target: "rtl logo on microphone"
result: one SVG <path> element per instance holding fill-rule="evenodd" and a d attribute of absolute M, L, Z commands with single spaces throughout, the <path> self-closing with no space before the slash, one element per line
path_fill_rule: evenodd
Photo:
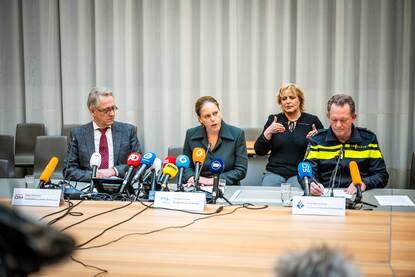
<path fill-rule="evenodd" d="M 130 153 L 129 160 L 134 161 L 138 161 L 140 157 L 139 156 L 138 154 L 134 153 L 132 153 L 131 155 Z"/>

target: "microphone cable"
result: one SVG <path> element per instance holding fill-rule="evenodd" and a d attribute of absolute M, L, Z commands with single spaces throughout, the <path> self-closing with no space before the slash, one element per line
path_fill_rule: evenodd
<path fill-rule="evenodd" d="M 125 238 L 130 236 L 141 235 L 147 235 L 171 229 L 182 229 L 192 225 L 202 220 L 209 219 L 214 217 L 223 216 L 229 215 L 235 213 L 237 210 L 246 208 L 247 209 L 258 209 L 258 208 L 248 207 L 252 205 L 244 204 L 243 205 L 239 205 L 230 211 L 228 212 L 222 213 L 224 206 L 220 206 L 215 212 L 209 213 L 209 215 L 203 217 L 199 217 L 194 219 L 187 223 L 179 225 L 174 225 L 163 227 L 156 229 L 148 231 L 142 232 L 136 232 L 128 233 L 117 238 L 102 244 L 90 246 L 85 247 L 86 244 L 92 241 L 92 239 L 76 247 L 79 250 L 83 250 L 94 249 L 104 247 L 117 242 Z M 130 220 L 137 215 L 150 208 L 155 209 L 162 209 L 175 211 L 193 213 L 191 212 L 182 210 L 178 210 L 152 207 L 152 205 L 147 205 L 146 208 L 134 215 L 128 220 Z M 99 236 L 111 228 L 113 228 L 122 223 L 118 223 L 104 230 Z M 261 209 L 267 208 L 269 206 L 258 207 Z M 198 214 L 197 212 L 193 214 Z M 127 221 L 121 222 L 123 223 Z M 97 237 L 93 238 L 96 239 Z"/>

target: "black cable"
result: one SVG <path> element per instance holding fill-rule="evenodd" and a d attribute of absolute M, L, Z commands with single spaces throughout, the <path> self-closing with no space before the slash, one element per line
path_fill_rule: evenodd
<path fill-rule="evenodd" d="M 214 214 L 211 214 L 204 217 L 199 217 L 195 219 L 188 223 L 181 225 L 174 225 L 161 228 L 145 232 L 139 232 L 129 233 L 119 237 L 116 239 L 107 242 L 103 244 L 86 247 L 81 247 L 92 241 L 92 239 L 87 242 L 82 244 L 77 247 L 77 250 L 86 250 L 90 249 L 99 248 L 112 244 L 119 241 L 124 238 L 135 235 L 146 235 L 155 233 L 170 229 L 181 229 L 189 226 L 194 224 L 199 221 L 210 218 L 219 216 L 223 216 L 235 213 L 238 210 L 243 208 L 256 210 L 260 209 L 264 209 L 268 207 L 268 205 L 263 206 L 259 207 L 249 207 L 253 204 L 246 203 L 236 207 L 232 211 L 225 213 L 219 213 L 223 210 L 223 206 L 220 206 Z M 140 213 L 149 208 L 151 208 L 147 206 L 144 210 L 140 211 Z M 108 230 L 104 230 L 103 233 Z M 181 210 L 175 210 L 178 211 L 183 211 Z M 94 239 L 98 237 L 97 235 Z M 157 208 L 151 207 L 157 209 Z"/>
<path fill-rule="evenodd" d="M 70 200 L 66 200 L 64 201 L 68 202 L 68 207 L 56 212 L 44 216 L 39 220 L 42 220 L 52 215 L 60 213 L 64 211 L 66 211 L 64 214 L 56 218 L 55 218 L 45 224 L 50 225 L 54 224 L 57 222 L 68 215 L 68 214 L 74 216 L 79 216 L 83 215 L 82 213 L 78 212 L 71 212 L 72 209 L 79 205 L 84 201 L 82 200 L 78 202 L 79 203 L 73 204 Z"/>
<path fill-rule="evenodd" d="M 104 214 L 105 214 L 118 210 L 125 208 L 132 204 L 133 203 L 132 201 L 127 204 L 126 205 L 114 208 L 107 211 L 102 212 L 91 216 L 74 223 L 70 225 L 65 227 L 62 229 L 60 230 L 62 231 L 66 230 L 72 227 L 82 223 L 88 220 Z"/>
<path fill-rule="evenodd" d="M 99 270 L 99 271 L 101 271 L 93 276 L 98 276 L 104 273 L 108 273 L 108 270 L 100 268 L 96 266 L 87 264 L 81 261 L 76 259 L 72 256 L 71 257 L 71 258 L 73 261 L 78 263 L 87 268 L 91 268 Z"/>
<path fill-rule="evenodd" d="M 65 202 L 68 202 L 68 207 L 65 208 L 61 210 L 48 214 L 40 218 L 39 220 L 42 220 L 48 217 L 53 215 L 58 214 L 70 208 L 72 208 L 70 207 L 74 204 L 69 200 L 65 200 Z"/>
<path fill-rule="evenodd" d="M 52 220 L 45 224 L 49 225 L 52 225 L 59 221 L 60 220 L 65 217 L 69 214 L 71 214 L 71 210 L 75 207 L 81 203 L 81 201 L 79 202 L 78 203 L 74 205 L 72 204 L 67 210 L 64 214 Z"/>
<path fill-rule="evenodd" d="M 85 242 L 80 244 L 76 246 L 76 249 L 82 249 L 81 247 L 89 243 L 97 238 L 101 236 L 106 232 L 122 224 L 131 220 L 135 217 L 143 212 L 148 209 L 149 209 L 149 207 L 145 207 L 145 208 L 133 215 L 127 219 L 119 222 L 105 229 L 99 234 L 94 236 Z"/>

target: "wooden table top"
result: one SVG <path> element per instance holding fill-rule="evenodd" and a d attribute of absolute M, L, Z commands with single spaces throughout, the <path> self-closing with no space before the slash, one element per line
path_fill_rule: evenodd
<path fill-rule="evenodd" d="M 314 245 L 326 244 L 340 248 L 350 255 L 366 276 L 392 276 L 394 271 L 399 276 L 415 276 L 415 212 L 365 211 L 348 211 L 345 217 L 291 215 L 290 208 L 272 207 L 260 210 L 239 209 L 228 215 L 235 207 L 225 207 L 220 216 L 206 218 L 184 228 L 172 228 L 146 235 L 134 234 L 107 246 L 86 250 L 77 250 L 74 254 L 75 258 L 92 265 L 107 269 L 110 276 L 219 276 L 271 276 L 273 266 L 279 256 L 290 251 L 302 250 Z M 203 216 L 174 211 L 147 209 L 129 221 L 109 231 L 86 246 L 98 245 L 115 239 L 128 233 L 146 232 L 170 226 L 185 225 Z M 86 241 L 109 226 L 128 218 L 146 208 L 141 204 L 136 202 L 125 208 L 97 217 L 75 226 L 64 231 L 74 236 L 78 244 Z M 59 229 L 92 215 L 126 204 L 126 202 L 85 201 L 72 210 L 84 213 L 81 217 L 67 216 L 54 225 Z M 63 263 L 45 268 L 35 276 L 92 276 L 99 271 L 85 268 L 68 259 Z M 38 218 L 61 208 L 31 207 L 21 207 L 17 208 Z M 205 212 L 213 212 L 219 206 L 207 205 Z"/>

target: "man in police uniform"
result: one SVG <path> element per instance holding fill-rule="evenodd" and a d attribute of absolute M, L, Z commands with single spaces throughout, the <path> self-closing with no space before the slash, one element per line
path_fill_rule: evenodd
<path fill-rule="evenodd" d="M 318 133 L 314 137 L 310 138 L 309 148 L 306 154 L 306 160 L 312 164 L 315 180 L 310 183 L 310 191 L 311 195 L 322 195 L 324 192 L 324 188 L 329 188 L 333 179 L 337 161 L 339 164 L 337 174 L 335 179 L 334 188 L 346 188 L 348 194 L 356 194 L 356 187 L 352 184 L 349 166 L 349 162 L 353 160 L 357 162 L 363 183 L 361 187 L 362 191 L 374 188 L 382 188 L 386 186 L 389 177 L 383 157 L 379 147 L 376 135 L 372 132 L 363 128 L 355 127 L 354 123 L 356 118 L 355 108 L 355 104 L 351 96 L 343 94 L 338 94 L 331 97 L 327 105 L 327 113 L 330 123 L 330 127 Z"/>

